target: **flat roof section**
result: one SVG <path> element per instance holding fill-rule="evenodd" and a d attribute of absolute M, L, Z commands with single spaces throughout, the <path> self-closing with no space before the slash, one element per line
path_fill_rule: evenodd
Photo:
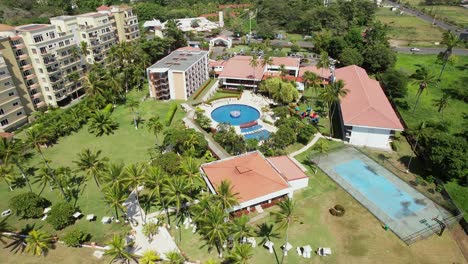
<path fill-rule="evenodd" d="M 16 30 L 21 31 L 34 31 L 36 30 L 45 28 L 50 27 L 56 27 L 50 24 L 27 24 L 29 25 L 24 25 L 16 27 Z"/>
<path fill-rule="evenodd" d="M 288 181 L 301 179 L 305 178 L 309 178 L 308 177 L 300 167 L 287 156 L 279 156 L 275 157 L 270 157 L 266 159 L 280 172 L 282 176 L 288 180 Z"/>
<path fill-rule="evenodd" d="M 150 72 L 154 72 L 157 68 L 167 68 L 171 70 L 180 71 L 185 71 L 193 64 L 209 53 L 207 51 L 195 50 L 190 51 L 186 50 L 176 50 L 167 56 L 157 62 L 148 68 Z"/>

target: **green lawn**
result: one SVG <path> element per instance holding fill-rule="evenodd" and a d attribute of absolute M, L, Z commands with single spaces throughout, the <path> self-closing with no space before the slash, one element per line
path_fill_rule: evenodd
<path fill-rule="evenodd" d="M 468 27 L 468 9 L 458 6 L 436 6 L 434 9 L 435 15 L 436 13 L 436 18 L 444 18 L 448 21 L 455 23 L 461 27 L 465 27 L 464 28 Z M 429 9 L 431 7 L 425 6 Z"/>
<path fill-rule="evenodd" d="M 461 209 L 464 213 L 464 217 L 467 222 L 468 220 L 468 187 L 464 187 L 455 182 L 450 182 L 445 184 L 445 187 L 447 191 L 454 200 L 459 209 Z"/>
<path fill-rule="evenodd" d="M 388 8 L 379 8 L 376 14 L 376 19 L 390 26 L 390 34 L 391 44 L 397 46 L 406 46 L 429 47 L 434 46 L 434 42 L 440 42 L 442 39 L 442 34 L 443 32 L 440 28 L 432 26 L 431 23 L 425 21 L 413 16 L 405 14 L 400 15 L 398 11 L 392 11 Z"/>
<path fill-rule="evenodd" d="M 217 90 L 219 91 L 216 91 L 213 95 L 209 100 L 216 100 L 222 98 L 230 97 L 234 98 L 238 96 L 238 94 L 224 92 L 222 91 Z"/>
<path fill-rule="evenodd" d="M 109 157 L 112 162 L 117 162 L 121 161 L 127 164 L 135 162 L 143 162 L 149 159 L 148 149 L 155 145 L 155 137 L 146 128 L 143 121 L 138 130 L 133 127 L 131 112 L 123 106 L 118 106 L 112 115 L 119 123 L 119 127 L 113 135 L 98 137 L 88 133 L 86 126 L 76 133 L 60 139 L 58 143 L 52 147 L 43 150 L 46 158 L 50 160 L 53 167 L 64 166 L 69 166 L 75 169 L 73 161 L 77 159 L 77 155 L 82 149 L 102 150 L 102 156 Z M 78 227 L 92 234 L 92 241 L 102 244 L 118 232 L 124 232 L 130 228 L 117 224 L 103 225 L 100 221 L 103 216 L 111 216 L 110 208 L 102 201 L 102 194 L 92 180 L 87 182 L 85 190 L 79 198 L 77 204 L 84 215 L 93 214 L 97 216 L 97 222 L 88 222 L 84 219 L 78 220 L 76 224 L 61 231 L 54 231 L 48 223 L 40 220 L 20 220 L 15 216 L 11 216 L 8 222 L 18 230 L 28 224 L 35 224 L 36 227 L 41 228 L 52 234 L 61 235 L 71 228 Z M 149 99 L 140 104 L 138 111 L 143 120 L 147 120 L 156 113 L 163 121 L 171 103 L 156 101 Z M 9 199 L 13 196 L 27 191 L 27 188 L 15 189 L 11 193 L 4 182 L 0 182 L 0 191 L 0 211 L 7 210 Z M 42 194 L 53 203 L 59 201 L 58 191 L 50 191 L 47 186 Z M 177 110 L 172 125 L 180 125 L 180 121 L 184 114 L 182 110 Z M 29 164 L 37 164 L 41 162 L 37 154 Z M 144 92 L 139 93 L 133 93 L 129 96 L 143 97 Z M 158 142 L 162 141 L 163 137 L 161 133 L 158 138 Z M 34 189 L 39 188 L 34 185 Z"/>

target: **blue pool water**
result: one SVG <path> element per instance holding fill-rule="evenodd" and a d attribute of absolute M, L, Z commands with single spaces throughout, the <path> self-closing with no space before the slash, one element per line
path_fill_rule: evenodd
<path fill-rule="evenodd" d="M 246 133 L 255 131 L 260 129 L 264 127 L 261 125 L 256 125 L 251 127 L 245 128 L 241 128 L 241 133 Z"/>
<path fill-rule="evenodd" d="M 344 180 L 350 184 L 368 199 L 386 213 L 386 214 L 395 219 L 399 219 L 411 215 L 425 207 L 423 204 L 407 193 L 401 190 L 385 177 L 377 174 L 372 167 L 360 160 L 351 160 L 334 167 L 334 169 Z"/>
<path fill-rule="evenodd" d="M 245 139 L 252 139 L 263 140 L 268 139 L 270 135 L 268 131 L 266 130 L 260 130 L 260 131 L 250 134 L 244 134 Z"/>
<path fill-rule="evenodd" d="M 211 112 L 211 116 L 216 122 L 221 123 L 228 123 L 234 126 L 237 126 L 241 124 L 253 121 L 259 119 L 260 115 L 259 111 L 252 107 L 247 105 L 234 104 L 227 105 L 221 106 L 217 108 Z M 233 117 L 229 114 L 233 111 L 240 111 L 240 117 Z"/>

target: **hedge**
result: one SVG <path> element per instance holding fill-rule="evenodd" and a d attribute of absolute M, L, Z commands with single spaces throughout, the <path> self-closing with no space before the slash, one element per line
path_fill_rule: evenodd
<path fill-rule="evenodd" d="M 225 93 L 236 94 L 242 94 L 242 91 L 231 89 L 219 89 L 218 91 Z"/>
<path fill-rule="evenodd" d="M 239 95 L 228 95 L 220 97 L 219 97 L 212 99 L 209 100 L 205 102 L 207 103 L 210 103 L 217 100 L 229 98 L 237 98 L 235 99 L 239 100 L 241 96 L 241 94 L 237 94 Z"/>
<path fill-rule="evenodd" d="M 210 79 L 206 81 L 201 88 L 198 89 L 193 96 L 193 100 L 196 100 L 207 87 L 210 86 L 211 88 L 210 84 L 211 84 L 213 80 L 211 79 Z"/>
<path fill-rule="evenodd" d="M 90 236 L 90 234 L 83 231 L 79 229 L 73 229 L 64 235 L 63 240 L 66 245 L 70 247 L 79 247 L 85 242 L 89 240 Z"/>
<path fill-rule="evenodd" d="M 16 215 L 22 218 L 28 219 L 29 218 L 38 218 L 42 216 L 44 208 L 45 208 L 51 204 L 47 199 L 43 198 L 36 194 L 32 192 L 26 192 L 28 193 L 23 193 L 15 196 L 11 198 L 9 202 L 9 206 Z"/>
<path fill-rule="evenodd" d="M 46 220 L 48 223 L 52 225 L 55 230 L 60 230 L 74 223 L 73 213 L 75 212 L 75 208 L 73 206 L 66 202 L 60 202 L 54 205 L 53 205 L 49 214 L 49 215 Z"/>
<path fill-rule="evenodd" d="M 166 126 L 170 126 L 174 117 L 175 114 L 178 108 L 178 105 L 176 104 L 172 104 L 166 116 L 165 123 Z"/>

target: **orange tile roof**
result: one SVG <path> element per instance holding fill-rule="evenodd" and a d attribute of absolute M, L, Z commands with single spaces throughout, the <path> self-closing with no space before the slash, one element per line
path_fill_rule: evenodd
<path fill-rule="evenodd" d="M 285 65 L 283 66 L 292 67 L 299 67 L 300 63 L 300 59 L 299 58 L 285 57 L 272 57 L 272 64 L 270 65 L 278 66 Z"/>
<path fill-rule="evenodd" d="M 304 178 L 308 178 L 308 177 L 300 167 L 293 161 L 287 156 L 280 156 L 276 157 L 271 157 L 266 159 L 281 173 L 281 175 L 289 181 L 294 180 L 302 179 Z"/>
<path fill-rule="evenodd" d="M 209 60 L 209 67 L 223 66 L 225 65 L 227 61 L 225 60 L 217 60 L 219 61 L 213 60 Z"/>
<path fill-rule="evenodd" d="M 262 64 L 260 58 L 258 61 L 258 65 L 255 69 L 249 64 L 253 56 L 235 56 L 230 58 L 225 65 L 223 70 L 219 77 L 220 78 L 229 78 L 246 79 L 250 79 L 261 80 L 264 72 L 265 67 L 260 64 Z"/>
<path fill-rule="evenodd" d="M 383 91 L 378 81 L 369 78 L 365 70 L 357 65 L 352 65 L 335 70 L 336 79 L 343 80 L 345 84 L 345 88 L 349 90 L 348 94 L 340 102 L 343 117 L 344 125 L 350 125 L 380 128 L 384 128 L 396 130 L 403 130 L 404 128 Z"/>
<path fill-rule="evenodd" d="M 97 11 L 106 11 L 112 9 L 110 7 L 103 5 L 99 6 L 101 7 L 96 8 Z"/>
<path fill-rule="evenodd" d="M 319 68 L 314 65 L 309 65 L 311 66 L 300 67 L 299 72 L 299 77 L 303 77 L 304 73 L 307 71 L 312 72 L 319 76 L 320 77 L 325 78 L 329 78 L 331 74 L 330 70 L 327 68 L 322 70 L 322 68 Z"/>
<path fill-rule="evenodd" d="M 238 199 L 241 203 L 260 197 L 282 190 L 289 188 L 289 185 L 286 181 L 272 165 L 267 160 L 260 152 L 256 151 L 202 165 L 201 168 L 213 187 L 216 189 L 223 180 L 228 180 L 231 184 L 234 192 L 239 193 Z"/>

